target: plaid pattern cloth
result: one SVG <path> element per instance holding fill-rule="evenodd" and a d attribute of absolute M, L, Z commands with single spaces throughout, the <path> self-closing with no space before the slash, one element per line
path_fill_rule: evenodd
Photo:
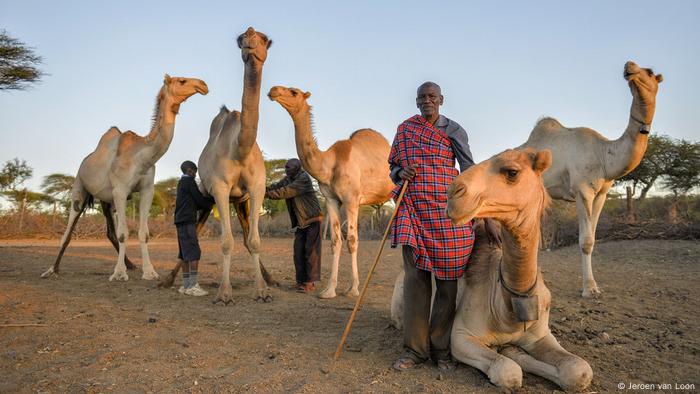
<path fill-rule="evenodd" d="M 449 138 L 418 114 L 405 121 L 399 126 L 390 151 L 389 163 L 405 167 L 412 163 L 417 165 L 416 175 L 409 185 L 396 215 L 391 232 L 391 246 L 395 247 L 400 244 L 410 246 L 413 250 L 417 269 L 433 272 L 439 280 L 452 280 L 460 278 L 465 270 L 474 242 L 474 233 L 471 223 L 466 225 L 454 225 L 446 215 L 447 191 L 450 185 L 459 173 L 455 166 L 455 158 Z M 393 190 L 394 200 L 398 197 L 400 185 Z"/>

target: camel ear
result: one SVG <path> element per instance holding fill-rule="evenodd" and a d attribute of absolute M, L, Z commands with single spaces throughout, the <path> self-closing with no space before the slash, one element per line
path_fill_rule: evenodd
<path fill-rule="evenodd" d="M 171 77 L 166 73 L 164 76 L 164 84 L 168 84 L 170 83 Z"/>
<path fill-rule="evenodd" d="M 663 81 L 663 76 L 662 74 L 658 74 L 657 76 L 656 74 L 656 79 L 658 83 L 664 82 Z"/>
<path fill-rule="evenodd" d="M 552 158 L 550 150 L 543 150 L 537 152 L 533 160 L 533 170 L 538 173 L 542 173 L 551 166 L 552 162 Z"/>
<path fill-rule="evenodd" d="M 304 98 L 307 99 L 311 96 L 311 93 L 309 92 L 305 92 L 304 94 Z"/>

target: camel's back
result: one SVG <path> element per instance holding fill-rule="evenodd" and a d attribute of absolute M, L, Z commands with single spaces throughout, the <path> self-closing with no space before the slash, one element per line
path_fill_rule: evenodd
<path fill-rule="evenodd" d="M 361 173 L 361 181 L 363 192 L 362 204 L 373 204 L 382 203 L 389 199 L 391 191 L 394 186 L 390 178 L 390 171 L 388 160 L 390 150 L 390 146 L 385 137 L 375 130 L 369 129 L 363 129 L 355 131 L 351 136 L 349 140 L 351 147 L 350 158 L 352 162 L 357 164 Z"/>
<path fill-rule="evenodd" d="M 119 141 L 122 134 L 118 127 L 112 126 L 109 130 L 102 135 L 95 150 L 84 158 L 79 168 L 77 176 L 80 180 L 82 185 L 91 195 L 95 195 L 105 188 L 109 186 L 108 173 L 116 157 L 119 145 Z"/>

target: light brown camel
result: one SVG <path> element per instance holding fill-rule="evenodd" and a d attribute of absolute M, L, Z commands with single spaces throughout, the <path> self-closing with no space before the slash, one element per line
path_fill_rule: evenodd
<path fill-rule="evenodd" d="M 263 65 L 266 60 L 268 49 L 273 42 L 265 35 L 249 27 L 237 40 L 244 64 L 244 82 L 241 112 L 228 110 L 224 105 L 212 121 L 209 139 L 200 156 L 198 165 L 203 190 L 214 197 L 221 218 L 223 262 L 221 283 L 214 302 L 222 302 L 226 304 L 232 302 L 232 288 L 230 282 L 230 266 L 233 243 L 229 202 L 232 198 L 240 207 L 249 204 L 250 226 L 245 243 L 250 253 L 256 285 L 254 296 L 256 300 L 270 302 L 272 298 L 261 271 L 259 254 L 260 242 L 258 223 L 265 191 L 265 169 L 262 153 L 256 141 L 259 115 L 259 104 Z"/>
<path fill-rule="evenodd" d="M 595 241 L 595 234 L 598 220 L 608 192 L 614 180 L 619 178 L 632 171 L 641 162 L 647 147 L 648 137 L 654 115 L 658 85 L 663 79 L 661 75 L 655 75 L 651 69 L 641 68 L 632 61 L 625 63 L 623 76 L 627 81 L 633 97 L 627 129 L 618 140 L 610 141 L 592 129 L 584 128 L 566 128 L 553 118 L 544 118 L 537 123 L 523 147 L 531 147 L 537 149 L 550 149 L 553 156 L 552 168 L 544 174 L 544 183 L 551 197 L 576 203 L 579 226 L 579 242 L 581 257 L 583 287 L 582 296 L 587 297 L 597 295 L 600 291 L 593 277 L 591 256 Z"/>
<path fill-rule="evenodd" d="M 511 389 L 522 386 L 522 370 L 547 378 L 567 390 L 582 390 L 590 384 L 593 372 L 587 362 L 562 348 L 549 330 L 549 315 L 551 296 L 538 269 L 537 259 L 541 217 L 549 202 L 549 198 L 542 181 L 542 174 L 551 164 L 551 152 L 529 149 L 507 150 L 472 167 L 456 178 L 449 190 L 447 214 L 455 224 L 465 223 L 476 217 L 493 218 L 501 223 L 502 249 L 487 242 L 486 232 L 480 222 L 476 227 L 476 243 L 465 275 L 459 279 L 456 314 L 451 335 L 451 352 L 455 358 L 484 372 L 493 384 Z M 392 304 L 392 317 L 400 318 L 403 298 L 401 284 L 398 280 Z M 495 348 L 502 348 L 499 354 Z"/>
<path fill-rule="evenodd" d="M 347 247 L 351 255 L 352 285 L 347 294 L 358 296 L 359 277 L 357 268 L 358 230 L 357 225 L 359 206 L 381 204 L 389 200 L 394 186 L 390 178 L 388 159 L 390 148 L 388 141 L 377 131 L 370 129 L 361 129 L 354 132 L 349 139 L 337 141 L 327 151 L 320 151 L 313 133 L 311 123 L 311 107 L 306 103 L 311 94 L 295 88 L 276 86 L 267 94 L 270 99 L 279 103 L 291 115 L 295 128 L 295 137 L 297 153 L 305 170 L 318 181 L 319 187 L 326 200 L 327 210 L 331 226 L 331 239 L 333 254 L 333 262 L 330 279 L 326 288 L 318 296 L 322 298 L 332 298 L 336 296 L 337 280 L 342 243 L 340 217 L 340 208 L 344 209 L 347 220 Z"/>
<path fill-rule="evenodd" d="M 95 198 L 100 200 L 107 221 L 108 237 L 114 242 L 118 239 L 118 261 L 109 280 L 128 280 L 125 261 L 126 243 L 128 236 L 126 217 L 126 202 L 132 192 L 140 192 L 139 217 L 139 238 L 143 263 L 143 278 L 148 280 L 157 279 L 158 275 L 151 264 L 147 246 L 149 234 L 147 221 L 154 193 L 155 164 L 168 149 L 174 134 L 175 119 L 181 104 L 188 98 L 196 93 L 206 95 L 209 89 L 204 81 L 190 78 L 172 77 L 166 74 L 164 78 L 164 83 L 157 96 L 151 132 L 145 137 L 140 136 L 131 131 L 122 132 L 116 127 L 111 127 L 101 138 L 96 149 L 81 162 L 72 190 L 72 201 L 67 228 L 61 240 L 61 248 L 55 263 L 41 276 L 45 278 L 58 273 L 61 259 L 71 239 L 72 233 L 80 216 Z M 117 224 L 116 237 L 113 231 L 115 211 Z"/>

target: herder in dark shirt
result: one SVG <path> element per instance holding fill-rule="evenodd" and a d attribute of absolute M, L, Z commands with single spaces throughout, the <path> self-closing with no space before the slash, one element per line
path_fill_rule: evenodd
<path fill-rule="evenodd" d="M 201 288 L 197 282 L 198 268 L 201 252 L 198 241 L 196 227 L 197 211 L 210 209 L 214 203 L 213 198 L 204 196 L 199 190 L 195 180 L 197 167 L 192 161 L 184 161 L 181 166 L 183 174 L 178 183 L 174 220 L 177 230 L 179 251 L 178 259 L 182 260 L 183 284 L 179 289 L 179 293 L 195 296 L 203 296 L 209 293 Z"/>
<path fill-rule="evenodd" d="M 286 177 L 280 181 L 269 186 L 266 191 L 265 197 L 272 199 L 285 199 L 293 228 L 296 228 L 294 246 L 294 262 L 296 274 L 296 284 L 294 288 L 301 292 L 308 293 L 315 291 L 314 282 L 320 280 L 321 244 L 320 224 L 322 217 L 319 201 L 316 196 L 310 176 L 301 167 L 300 161 L 295 158 L 287 161 L 285 168 Z"/>

